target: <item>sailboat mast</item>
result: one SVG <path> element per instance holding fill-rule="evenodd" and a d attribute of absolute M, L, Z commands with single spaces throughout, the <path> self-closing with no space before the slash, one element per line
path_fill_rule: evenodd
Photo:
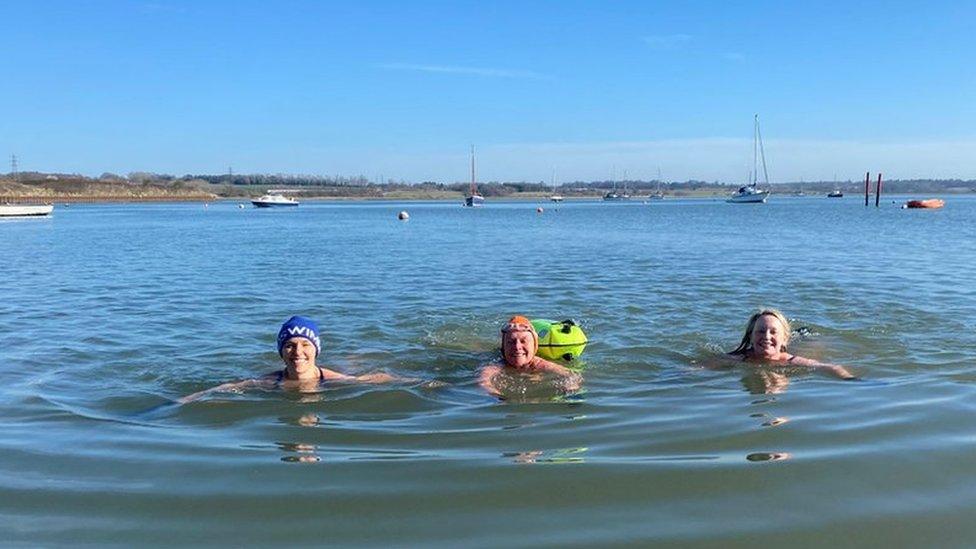
<path fill-rule="evenodd" d="M 750 182 L 754 188 L 756 185 L 756 180 L 759 175 L 759 116 L 757 113 L 752 126 L 752 176 L 749 182 Z"/>
<path fill-rule="evenodd" d="M 472 196 L 475 194 L 476 190 L 475 163 L 475 160 L 474 147 L 475 146 L 471 145 L 471 192 Z"/>

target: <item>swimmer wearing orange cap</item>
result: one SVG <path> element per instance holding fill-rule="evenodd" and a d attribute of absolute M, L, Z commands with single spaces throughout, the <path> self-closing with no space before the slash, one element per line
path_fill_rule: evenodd
<path fill-rule="evenodd" d="M 478 382 L 486 391 L 495 396 L 503 396 L 495 382 L 495 378 L 504 371 L 525 374 L 550 373 L 562 378 L 564 391 L 570 392 L 579 390 L 582 380 L 579 374 L 565 367 L 536 356 L 539 345 L 539 338 L 530 320 L 523 316 L 513 316 L 501 329 L 503 363 L 492 363 L 483 368 Z"/>

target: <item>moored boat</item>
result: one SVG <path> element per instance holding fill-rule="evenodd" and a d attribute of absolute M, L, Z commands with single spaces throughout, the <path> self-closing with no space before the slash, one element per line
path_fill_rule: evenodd
<path fill-rule="evenodd" d="M 478 194 L 476 186 L 475 159 L 473 144 L 471 147 L 471 179 L 469 195 L 466 197 L 463 205 L 466 207 L 482 207 L 485 201 L 484 197 Z"/>
<path fill-rule="evenodd" d="M 753 185 L 748 185 L 739 188 L 734 194 L 727 199 L 727 202 L 734 203 L 765 203 L 771 191 L 758 189 Z"/>
<path fill-rule="evenodd" d="M 289 191 L 278 191 L 270 190 L 264 195 L 251 201 L 255 207 L 263 208 L 293 206 L 299 206 L 299 201 L 285 196 L 281 193 Z"/>
<path fill-rule="evenodd" d="M 28 205 L 2 204 L 0 207 L 0 217 L 19 217 L 42 216 L 50 215 L 55 207 L 51 204 L 39 205 Z"/>
<path fill-rule="evenodd" d="M 752 171 L 750 175 L 750 183 L 741 187 L 726 200 L 728 203 L 765 203 L 770 193 L 768 189 L 769 185 L 768 174 L 765 159 L 759 123 L 758 119 L 758 115 L 755 115 L 754 122 L 754 161 Z M 763 190 L 758 187 L 758 169 L 760 158 L 764 175 L 764 183 L 768 190 Z"/>
<path fill-rule="evenodd" d="M 828 199 L 829 198 L 842 198 L 844 195 L 842 191 L 838 189 L 835 189 L 827 194 Z"/>

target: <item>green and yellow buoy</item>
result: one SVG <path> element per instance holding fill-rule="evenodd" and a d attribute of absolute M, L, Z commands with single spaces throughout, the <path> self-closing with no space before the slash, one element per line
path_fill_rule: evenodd
<path fill-rule="evenodd" d="M 579 357 L 583 352 L 588 341 L 587 337 L 581 328 L 572 320 L 566 320 L 558 322 L 546 319 L 532 320 L 532 324 L 539 337 L 539 346 L 537 354 L 545 359 L 560 359 L 571 361 Z"/>

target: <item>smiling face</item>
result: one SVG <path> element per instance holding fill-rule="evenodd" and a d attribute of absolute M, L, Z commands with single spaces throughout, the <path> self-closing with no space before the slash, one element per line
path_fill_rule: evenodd
<path fill-rule="evenodd" d="M 769 314 L 764 314 L 757 318 L 751 333 L 752 354 L 755 358 L 778 360 L 785 349 L 789 339 L 789 334 L 788 330 L 777 317 Z"/>
<path fill-rule="evenodd" d="M 505 361 L 507 365 L 517 368 L 523 367 L 529 364 L 535 356 L 536 351 L 535 336 L 530 330 L 511 330 L 502 333 L 502 348 Z"/>
<path fill-rule="evenodd" d="M 316 355 L 316 346 L 309 340 L 302 337 L 294 337 L 287 340 L 282 347 L 281 357 L 287 368 L 299 378 L 303 377 L 303 373 L 307 376 L 313 371 L 317 377 L 317 369 L 315 361 Z"/>

